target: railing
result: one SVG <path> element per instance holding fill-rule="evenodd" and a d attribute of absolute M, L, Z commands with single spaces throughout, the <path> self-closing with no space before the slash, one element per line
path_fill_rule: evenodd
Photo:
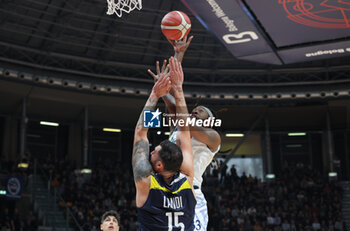
<path fill-rule="evenodd" d="M 72 212 L 67 205 L 63 198 L 59 195 L 57 195 L 57 191 L 56 188 L 51 188 L 51 183 L 50 185 L 51 179 L 51 174 L 49 179 L 47 176 L 49 176 L 48 175 L 38 162 L 36 158 L 34 161 L 34 178 L 35 178 L 39 169 L 39 176 L 44 179 L 47 183 L 48 191 L 48 198 L 52 198 L 53 196 L 53 206 L 54 212 L 57 211 L 57 203 L 61 202 L 65 205 L 66 213 L 66 230 L 68 230 L 69 226 L 68 222 L 70 218 L 72 220 L 79 231 L 83 231 L 83 229 L 80 225 Z M 55 230 L 56 221 L 55 217 L 54 219 L 53 230 Z M 46 216 L 45 218 L 45 222 L 43 223 L 47 223 L 47 218 Z M 43 215 L 47 216 L 47 214 Z M 34 188 L 33 191 L 34 193 Z M 46 225 L 48 224 L 43 224 Z"/>

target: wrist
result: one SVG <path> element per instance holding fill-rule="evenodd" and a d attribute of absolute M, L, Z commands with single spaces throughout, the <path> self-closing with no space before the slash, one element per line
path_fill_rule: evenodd
<path fill-rule="evenodd" d="M 175 54 L 178 55 L 184 55 L 186 53 L 183 51 L 175 51 Z"/>
<path fill-rule="evenodd" d="M 175 56 L 177 59 L 185 57 L 184 56 L 185 52 L 175 52 L 174 58 Z"/>
<path fill-rule="evenodd" d="M 172 86 L 172 90 L 174 94 L 181 92 L 183 92 L 182 84 L 175 84 Z"/>
<path fill-rule="evenodd" d="M 150 93 L 150 98 L 153 99 L 159 99 L 160 98 L 152 89 L 151 95 Z"/>

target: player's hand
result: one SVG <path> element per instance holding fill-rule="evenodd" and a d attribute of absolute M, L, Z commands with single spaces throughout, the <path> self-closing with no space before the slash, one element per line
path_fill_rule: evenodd
<path fill-rule="evenodd" d="M 162 97 L 168 94 L 172 86 L 169 73 L 162 73 L 159 78 L 155 83 L 152 90 L 152 93 L 158 98 Z"/>
<path fill-rule="evenodd" d="M 159 66 L 159 61 L 156 62 L 156 74 L 155 74 L 149 69 L 148 68 L 148 72 L 153 78 L 155 83 L 156 82 L 157 82 L 159 78 L 162 74 L 168 74 L 169 70 L 169 67 L 167 65 L 167 60 L 164 60 L 163 63 L 161 70 Z"/>
<path fill-rule="evenodd" d="M 174 90 L 178 90 L 182 89 L 182 85 L 184 80 L 184 77 L 181 63 L 175 58 L 173 57 L 172 56 L 169 60 L 170 74 L 170 78 L 172 86 L 171 86 Z"/>
<path fill-rule="evenodd" d="M 169 40 L 168 38 L 168 40 L 172 45 L 174 48 L 175 53 L 185 53 L 191 42 L 194 36 L 190 36 L 187 40 L 187 36 L 186 35 L 183 39 L 175 41 L 173 40 Z"/>

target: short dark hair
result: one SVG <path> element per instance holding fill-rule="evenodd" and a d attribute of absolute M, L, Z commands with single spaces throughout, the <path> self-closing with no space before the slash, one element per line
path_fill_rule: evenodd
<path fill-rule="evenodd" d="M 168 140 L 165 140 L 160 143 L 161 149 L 159 152 L 159 157 L 160 157 L 162 161 L 164 166 L 164 170 L 171 172 L 178 172 L 181 166 L 183 159 L 182 151 L 181 150 L 179 146 L 175 144 Z"/>
<path fill-rule="evenodd" d="M 102 215 L 101 220 L 101 224 L 103 223 L 105 219 L 109 216 L 113 216 L 117 219 L 119 226 L 120 224 L 120 215 L 114 210 L 110 210 L 106 212 Z"/>

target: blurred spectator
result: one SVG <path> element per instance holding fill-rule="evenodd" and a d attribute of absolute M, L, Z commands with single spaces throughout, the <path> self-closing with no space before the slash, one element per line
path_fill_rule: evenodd
<path fill-rule="evenodd" d="M 274 181 L 265 183 L 258 179 L 249 176 L 247 177 L 245 173 L 239 178 L 234 167 L 229 170 L 230 174 L 225 177 L 222 182 L 216 175 L 208 175 L 205 179 L 208 183 L 206 187 L 214 187 L 216 201 L 208 200 L 209 216 L 209 228 L 213 227 L 216 230 L 221 230 L 214 227 L 214 222 L 211 221 L 216 210 L 221 211 L 222 215 L 227 215 L 227 208 L 230 208 L 230 214 L 232 220 L 237 222 L 238 230 L 275 230 L 292 231 L 319 230 L 323 229 L 328 230 L 343 230 L 340 199 L 340 189 L 336 186 L 334 182 L 328 182 L 327 175 L 323 178 L 319 172 L 313 170 L 311 166 L 305 167 L 302 163 L 295 166 L 289 166 L 280 173 Z M 206 191 L 209 195 L 213 192 Z M 211 178 L 217 179 L 212 182 Z M 223 216 L 220 220 L 224 222 Z"/>
<path fill-rule="evenodd" d="M 299 164 L 295 166 L 289 166 L 280 173 L 275 180 L 267 183 L 244 173 L 240 178 L 233 165 L 226 175 L 220 175 L 218 170 L 208 171 L 203 184 L 203 190 L 208 200 L 209 219 L 208 230 L 222 231 L 229 230 L 264 231 L 270 230 L 274 231 L 339 230 L 344 230 L 341 209 L 341 192 L 334 182 L 328 182 L 327 175 L 324 179 L 321 174 L 310 167 Z M 51 173 L 51 184 L 64 199 L 71 208 L 78 221 L 84 229 L 89 231 L 98 229 L 99 219 L 103 211 L 113 209 L 119 211 L 121 218 L 120 230 L 127 231 L 138 231 L 135 197 L 135 190 L 129 165 L 123 164 L 109 160 L 103 162 L 101 157 L 92 169 L 92 174 L 82 174 L 69 163 L 62 161 L 50 161 L 44 165 L 46 170 Z"/>
<path fill-rule="evenodd" d="M 19 210 L 23 204 L 21 200 L 9 200 L 2 196 L 1 195 L 0 202 L 0 231 L 36 231 L 38 227 L 38 216 L 31 211 L 27 213 L 26 208 Z M 27 190 L 30 189 L 31 185 L 29 182 L 32 178 L 31 174 L 33 171 L 32 167 L 33 165 L 28 158 L 22 158 L 21 161 L 28 163 L 29 167 L 27 168 L 18 168 L 18 161 L 12 162 L 7 162 L 1 161 L 0 164 L 1 175 L 1 179 L 7 179 L 3 182 L 5 186 L 8 176 L 14 176 L 22 178 L 22 198 L 24 193 L 27 193 Z"/>

